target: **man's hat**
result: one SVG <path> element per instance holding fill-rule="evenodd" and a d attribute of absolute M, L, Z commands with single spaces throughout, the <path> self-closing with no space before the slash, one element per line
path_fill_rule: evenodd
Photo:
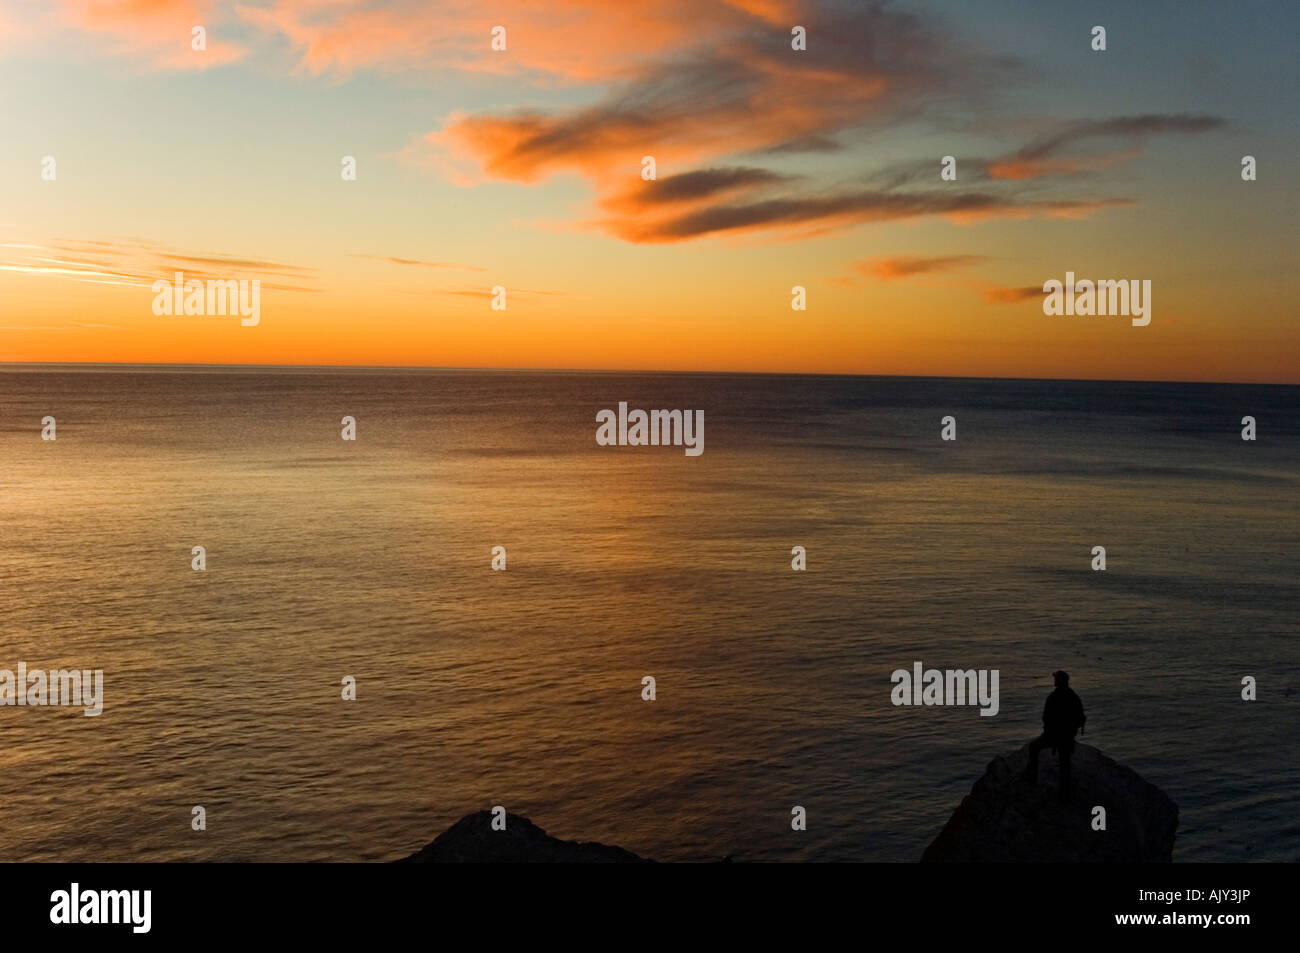
<path fill-rule="evenodd" d="M 1062 670 L 1057 670 L 1053 675 L 1054 680 L 1061 682 L 1068 683 L 1069 679 L 1069 674 Z"/>

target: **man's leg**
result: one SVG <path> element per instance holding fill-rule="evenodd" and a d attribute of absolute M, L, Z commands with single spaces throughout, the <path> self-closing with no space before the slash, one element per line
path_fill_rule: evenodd
<path fill-rule="evenodd" d="M 1029 743 L 1029 760 L 1022 778 L 1032 783 L 1037 782 L 1039 752 L 1045 747 L 1049 746 L 1050 742 L 1044 733 Z"/>
<path fill-rule="evenodd" d="M 1058 746 L 1060 773 L 1060 789 L 1058 793 L 1061 801 L 1068 801 L 1072 791 L 1072 783 L 1071 760 L 1073 741 L 1061 741 Z"/>

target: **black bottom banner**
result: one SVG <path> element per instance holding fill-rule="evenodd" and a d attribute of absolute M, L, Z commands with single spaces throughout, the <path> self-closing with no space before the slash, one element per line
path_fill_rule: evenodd
<path fill-rule="evenodd" d="M 954 930 L 973 943 L 1015 930 L 1018 937 L 1133 933 L 1183 942 L 1195 934 L 1224 943 L 1251 931 L 1284 929 L 1290 921 L 1297 885 L 1295 865 L 1042 866 L 834 865 L 215 865 L 30 864 L 0 866 L 0 910 L 7 935 L 139 942 L 191 939 L 399 939 L 415 931 L 455 929 L 465 940 L 519 930 L 522 934 L 610 936 L 714 936 L 732 943 L 745 936 L 826 936 L 826 930 L 850 929 L 860 936 L 944 940 Z"/>

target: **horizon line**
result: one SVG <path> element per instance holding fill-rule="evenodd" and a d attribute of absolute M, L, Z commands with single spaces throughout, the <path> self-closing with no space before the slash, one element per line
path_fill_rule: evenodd
<path fill-rule="evenodd" d="M 0 361 L 0 369 L 27 368 L 76 369 L 81 368 L 140 369 L 291 370 L 358 371 L 432 371 L 534 373 L 689 375 L 714 376 L 833 377 L 933 380 L 1016 381 L 1078 383 L 1185 384 L 1239 386 L 1298 387 L 1300 382 L 1219 380 L 1044 377 L 1015 377 L 927 374 L 895 374 L 805 371 L 734 371 L 712 370 L 538 367 L 407 365 L 282 364 L 266 363 L 231 364 L 227 363 L 143 362 L 68 362 Z"/>

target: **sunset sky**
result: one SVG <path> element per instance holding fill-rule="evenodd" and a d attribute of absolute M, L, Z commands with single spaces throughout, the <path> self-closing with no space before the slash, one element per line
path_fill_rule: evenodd
<path fill-rule="evenodd" d="M 1298 5 L 1294 1 L 1077 3 L 1000 0 L 879 4 L 774 0 L 444 0 L 432 3 L 300 0 L 205 3 L 198 0 L 0 0 L 0 361 L 379 365 L 769 371 L 1300 383 Z M 1044 316 L 1041 285 L 1072 270 L 1079 278 L 1150 279 L 1152 324 L 1133 328 L 1128 318 Z M 189 277 L 261 280 L 261 323 L 243 328 L 237 317 L 153 315 L 151 283 L 181 270 Z M 957 157 L 957 182 L 940 181 L 942 156 Z M 1242 156 L 1257 157 L 1258 181 L 1241 180 Z M 507 311 L 490 310 L 491 287 L 507 288 Z M 791 310 L 792 286 L 807 288 L 808 311 Z M 791 50 L 793 26 L 807 28 L 807 51 Z M 641 180 L 643 155 L 656 157 L 657 180 Z M 1106 52 L 1090 49 L 1096 24 L 1107 28 Z M 357 181 L 342 180 L 342 157 L 356 157 Z M 202 25 L 208 48 L 191 50 L 192 27 Z M 506 27 L 506 50 L 490 48 L 495 25 Z M 41 179 L 44 156 L 56 160 L 56 180 Z"/>

